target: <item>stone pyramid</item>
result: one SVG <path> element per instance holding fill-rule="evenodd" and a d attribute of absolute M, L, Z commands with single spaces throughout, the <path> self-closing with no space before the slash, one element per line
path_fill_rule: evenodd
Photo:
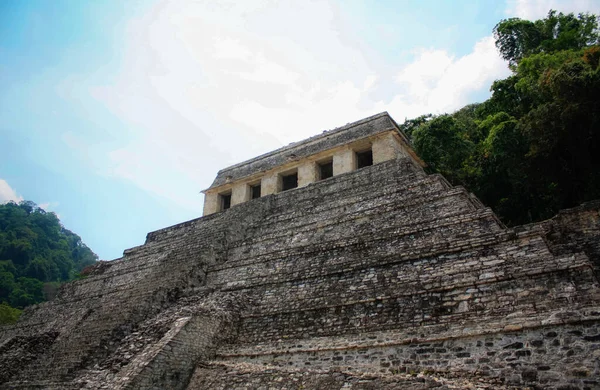
<path fill-rule="evenodd" d="M 55 300 L 27 309 L 17 325 L 0 328 L 0 389 L 320 389 L 535 388 L 580 389 L 600 387 L 600 287 L 597 275 L 600 250 L 599 202 L 566 211 L 543 223 L 507 229 L 492 212 L 462 187 L 453 187 L 440 175 L 427 175 L 403 134 L 388 113 L 382 113 L 221 171 L 208 191 L 204 217 L 147 234 L 146 244 L 125 251 L 121 259 L 99 263 L 86 278 L 64 285 Z M 298 188 L 281 191 L 281 177 L 297 169 Z M 356 170 L 356 152 L 371 150 L 373 163 Z M 318 166 L 332 156 L 333 176 L 319 181 Z M 250 200 L 249 190 L 259 177 L 264 195 Z"/>

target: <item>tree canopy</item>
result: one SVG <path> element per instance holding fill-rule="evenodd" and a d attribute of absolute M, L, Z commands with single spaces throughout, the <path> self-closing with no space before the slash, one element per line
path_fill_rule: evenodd
<path fill-rule="evenodd" d="M 597 16 L 593 15 L 580 13 L 579 15 L 558 13 L 552 9 L 546 18 L 534 22 L 517 18 L 504 19 L 495 26 L 493 31 L 496 41 L 496 46 L 505 60 L 509 61 L 511 66 L 515 66 L 525 57 L 539 53 L 552 53 L 565 50 L 582 49 L 589 46 L 597 45 L 599 41 L 598 24 Z"/>
<path fill-rule="evenodd" d="M 495 28 L 496 44 L 501 54 L 509 63 L 512 73 L 507 79 L 495 81 L 491 87 L 492 97 L 481 104 L 469 105 L 454 113 L 436 116 L 425 115 L 405 123 L 403 127 L 412 139 L 416 151 L 429 165 L 429 170 L 442 173 L 455 184 L 462 184 L 473 192 L 486 204 L 492 207 L 504 222 L 510 225 L 522 224 L 549 218 L 562 208 L 567 208 L 600 197 L 600 56 L 598 16 L 588 14 L 564 14 L 550 11 L 545 19 L 532 22 L 519 19 L 502 20 Z"/>
<path fill-rule="evenodd" d="M 31 201 L 23 201 L 18 204 L 11 202 L 0 205 L 0 323 L 9 322 L 15 319 L 15 310 L 52 298 L 61 282 L 71 280 L 76 277 L 83 268 L 97 261 L 97 256 L 82 241 L 80 237 L 62 226 L 56 214 L 44 211 Z"/>

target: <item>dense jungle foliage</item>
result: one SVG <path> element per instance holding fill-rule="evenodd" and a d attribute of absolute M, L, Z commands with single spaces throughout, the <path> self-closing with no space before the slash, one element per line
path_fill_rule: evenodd
<path fill-rule="evenodd" d="M 572 15 L 550 11 L 547 18 L 533 22 L 516 18 L 502 20 L 494 29 L 496 45 L 503 58 L 507 60 L 512 73 L 507 79 L 495 81 L 491 87 L 492 95 L 486 102 L 466 106 L 454 113 L 436 116 L 429 114 L 407 121 L 401 126 L 410 137 L 417 152 L 428 165 L 429 171 L 441 173 L 455 184 L 461 184 L 473 192 L 509 226 L 539 221 L 553 216 L 557 211 L 600 197 L 600 56 L 598 16 L 586 14 Z"/>
<path fill-rule="evenodd" d="M 11 202 L 0 205 L 0 324 L 15 322 L 22 308 L 52 298 L 62 282 L 74 279 L 83 268 L 97 261 L 97 256 L 84 244 L 79 236 L 63 227 L 55 213 L 45 211 L 30 201 L 23 201 L 18 204 Z"/>

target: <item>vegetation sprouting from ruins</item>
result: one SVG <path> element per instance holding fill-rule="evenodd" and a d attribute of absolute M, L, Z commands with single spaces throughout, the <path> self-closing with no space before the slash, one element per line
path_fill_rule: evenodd
<path fill-rule="evenodd" d="M 18 204 L 11 202 L 0 205 L 0 324 L 15 322 L 22 308 L 52 298 L 61 283 L 75 278 L 83 268 L 97 261 L 97 256 L 82 241 L 80 237 L 62 226 L 56 214 L 52 212 L 46 212 L 31 201 L 23 201 Z"/>
<path fill-rule="evenodd" d="M 474 193 L 509 225 L 522 224 L 549 218 L 561 209 L 575 206 L 589 200 L 600 198 L 600 56 L 598 16 L 587 14 L 566 14 L 550 11 L 546 18 L 534 22 L 513 18 L 500 21 L 494 29 L 496 45 L 502 57 L 507 61 L 512 73 L 508 78 L 495 81 L 491 87 L 492 96 L 484 103 L 468 105 L 453 113 L 435 116 L 430 114 L 406 121 L 402 128 L 412 139 L 416 151 L 428 164 L 431 172 L 440 172 L 455 184 L 462 184 Z"/>

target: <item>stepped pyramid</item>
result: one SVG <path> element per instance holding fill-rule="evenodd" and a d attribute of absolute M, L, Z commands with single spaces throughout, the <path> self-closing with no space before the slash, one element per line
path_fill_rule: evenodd
<path fill-rule="evenodd" d="M 148 234 L 145 244 L 125 251 L 121 259 L 98 263 L 86 278 L 64 285 L 55 300 L 27 309 L 17 325 L 0 328 L 0 389 L 369 389 L 530 388 L 591 389 L 600 387 L 600 285 L 597 278 L 600 260 L 600 203 L 589 203 L 541 223 L 507 230 L 490 209 L 462 187 L 452 187 L 441 175 L 427 175 L 403 133 L 386 112 L 319 135 L 220 171 L 212 186 L 205 191 L 205 216 Z"/>

